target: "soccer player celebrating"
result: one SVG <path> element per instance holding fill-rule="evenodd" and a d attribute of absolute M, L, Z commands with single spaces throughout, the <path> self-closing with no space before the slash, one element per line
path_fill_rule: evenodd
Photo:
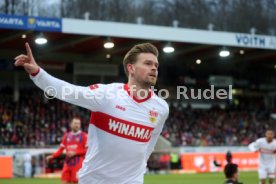
<path fill-rule="evenodd" d="M 62 177 L 61 175 L 62 184 L 77 183 L 78 183 L 77 174 L 82 165 L 86 151 L 87 151 L 87 137 L 86 133 L 80 130 L 81 126 L 81 121 L 79 118 L 75 117 L 71 120 L 70 124 L 71 132 L 65 133 L 59 148 L 55 153 L 46 157 L 47 163 L 51 159 L 57 158 L 58 157 L 62 154 L 64 149 L 66 150 L 66 156 L 64 164 L 62 171 Z"/>
<path fill-rule="evenodd" d="M 85 184 L 89 183 L 98 184 L 142 184 L 148 158 L 152 152 L 163 127 L 164 123 L 168 116 L 169 112 L 168 104 L 162 99 L 157 96 L 151 88 L 155 85 L 158 74 L 158 51 L 156 47 L 149 43 L 134 45 L 125 56 L 123 62 L 125 72 L 128 78 L 128 83 L 124 84 L 120 83 L 105 84 L 97 84 L 86 87 L 76 86 L 55 78 L 38 66 L 33 56 L 29 46 L 26 42 L 27 55 L 20 55 L 15 58 L 15 65 L 24 67 L 35 84 L 44 91 L 50 86 L 56 90 L 56 97 L 62 100 L 91 110 L 91 115 L 88 133 L 88 150 L 86 156 L 79 174 L 79 184 Z"/>
<path fill-rule="evenodd" d="M 260 153 L 259 160 L 259 167 L 258 171 L 260 182 L 261 184 L 265 184 L 266 183 L 266 179 L 268 176 L 269 180 L 269 184 L 274 184 L 275 173 L 276 165 L 275 153 L 276 149 L 276 141 L 274 138 L 274 131 L 270 129 L 266 131 L 265 136 L 264 138 L 260 138 L 258 139 L 254 142 L 250 144 L 249 145 L 249 149 L 252 151 L 257 151 Z"/>

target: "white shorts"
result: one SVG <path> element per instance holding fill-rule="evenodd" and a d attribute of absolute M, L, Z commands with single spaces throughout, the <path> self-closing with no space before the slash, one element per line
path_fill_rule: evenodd
<path fill-rule="evenodd" d="M 269 167 L 263 168 L 264 167 L 258 169 L 259 179 L 266 179 L 267 177 L 270 178 L 275 178 L 275 167 Z"/>

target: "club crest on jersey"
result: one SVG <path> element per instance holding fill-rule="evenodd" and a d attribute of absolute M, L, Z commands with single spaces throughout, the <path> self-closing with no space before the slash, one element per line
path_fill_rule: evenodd
<path fill-rule="evenodd" d="M 151 123 L 155 123 L 158 116 L 158 112 L 153 110 L 150 110 L 149 113 L 150 118 L 149 116 L 149 118 Z"/>

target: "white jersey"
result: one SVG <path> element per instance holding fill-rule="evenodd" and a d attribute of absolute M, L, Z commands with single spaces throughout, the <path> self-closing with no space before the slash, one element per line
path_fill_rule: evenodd
<path fill-rule="evenodd" d="M 31 77 L 35 84 L 44 90 L 49 86 L 55 87 L 56 93 L 56 97 L 61 100 L 92 110 L 91 115 L 88 136 L 88 148 L 83 165 L 79 173 L 79 184 L 91 183 L 96 184 L 142 184 L 148 158 L 152 152 L 163 127 L 164 123 L 168 116 L 169 110 L 167 103 L 152 92 L 145 100 L 139 100 L 131 96 L 127 84 L 115 83 L 106 85 L 100 84 L 93 85 L 89 87 L 84 87 L 76 86 L 55 78 L 51 76 L 41 69 L 37 76 Z"/>
<path fill-rule="evenodd" d="M 268 143 L 266 139 L 267 138 L 259 138 L 254 142 L 250 144 L 249 145 L 249 149 L 252 151 L 257 151 L 260 153 L 259 158 L 259 167 L 262 168 L 275 168 L 276 164 L 275 154 L 276 148 L 276 141 L 274 138 L 272 142 Z"/>

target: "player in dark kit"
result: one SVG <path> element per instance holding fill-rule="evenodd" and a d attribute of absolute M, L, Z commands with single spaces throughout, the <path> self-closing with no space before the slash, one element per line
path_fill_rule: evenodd
<path fill-rule="evenodd" d="M 224 184 L 243 184 L 239 182 L 238 181 L 238 166 L 237 164 L 229 163 L 225 166 L 224 171 L 224 173 L 226 177 L 226 180 Z"/>

